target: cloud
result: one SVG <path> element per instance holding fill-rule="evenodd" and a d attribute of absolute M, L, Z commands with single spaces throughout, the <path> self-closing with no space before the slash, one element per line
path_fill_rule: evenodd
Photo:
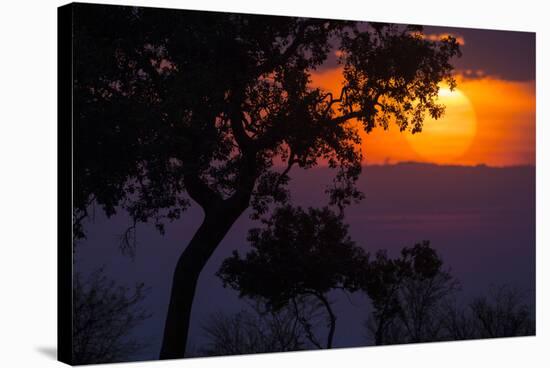
<path fill-rule="evenodd" d="M 416 33 L 414 34 L 418 35 L 424 39 L 431 41 L 440 41 L 446 38 L 451 37 L 455 38 L 457 42 L 460 46 L 464 46 L 465 44 L 465 40 L 463 36 L 457 34 L 449 33 Z"/>
<path fill-rule="evenodd" d="M 454 74 L 456 78 L 469 79 L 481 78 L 485 78 L 489 77 L 488 73 L 486 73 L 486 71 L 482 69 L 459 69 L 455 70 Z M 490 76 L 496 79 L 501 79 L 497 76 Z"/>

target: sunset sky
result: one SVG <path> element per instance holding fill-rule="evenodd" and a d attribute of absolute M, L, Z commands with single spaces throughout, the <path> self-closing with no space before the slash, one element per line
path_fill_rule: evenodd
<path fill-rule="evenodd" d="M 440 164 L 506 166 L 535 165 L 535 37 L 532 33 L 436 27 L 425 27 L 425 34 L 428 39 L 436 39 L 442 35 L 450 34 L 456 37 L 461 46 L 463 57 L 453 60 L 458 87 L 452 92 L 443 87 L 440 93 L 441 102 L 448 107 L 444 117 L 436 121 L 427 119 L 423 133 L 413 136 L 409 133 L 400 133 L 396 126 L 392 126 L 386 131 L 380 128 L 364 136 L 362 148 L 366 164 L 381 164 L 407 161 L 430 162 Z M 336 62 L 337 58 L 334 54 L 325 65 L 312 75 L 312 85 L 337 92 L 342 83 L 341 67 Z"/>
<path fill-rule="evenodd" d="M 378 127 L 368 134 L 361 130 L 364 167 L 354 187 L 365 195 L 363 200 L 349 205 L 341 212 L 351 239 L 366 252 L 374 256 L 380 250 L 392 257 L 399 255 L 402 249 L 427 239 L 460 284 L 460 293 L 456 294 L 456 302 L 464 306 L 475 298 L 488 295 L 494 286 L 508 285 L 522 292 L 522 299 L 529 307 L 535 304 L 535 106 L 535 33 L 426 26 L 423 30 L 427 39 L 436 40 L 445 35 L 454 35 L 461 46 L 462 57 L 453 59 L 457 88 L 453 91 L 442 84 L 439 99 L 447 108 L 446 116 L 436 121 L 426 120 L 422 133 L 400 132 L 394 124 L 386 131 Z M 94 201 L 92 215 L 85 219 L 86 238 L 79 241 L 74 257 L 74 271 L 88 276 L 103 266 L 108 277 L 124 286 L 142 282 L 150 289 L 142 305 L 152 316 L 135 328 L 131 337 L 145 340 L 148 345 L 127 360 L 159 359 L 175 270 L 180 267 L 178 260 L 204 222 L 206 212 L 193 200 L 190 205 L 180 219 L 165 223 L 164 232 L 160 233 L 152 221 L 137 223 L 126 210 L 108 217 Z M 197 354 L 212 341 L 203 327 L 217 315 L 234 316 L 251 306 L 251 300 L 241 297 L 237 291 L 224 286 L 217 274 L 224 260 L 238 250 L 242 256 L 251 249 L 248 230 L 263 226 L 250 207 L 235 222 L 220 242 L 200 274 L 191 310 L 188 346 L 190 352 Z M 372 303 L 363 292 L 345 294 L 334 289 L 328 296 L 338 317 L 338 325 L 334 338 L 334 347 L 366 346 L 366 323 L 372 311 Z M 331 204 L 326 189 L 334 185 L 335 172 L 320 160 L 319 167 L 305 169 L 295 166 L 289 174 L 289 204 L 306 208 L 317 208 Z M 343 82 L 342 69 L 335 51 L 311 76 L 311 85 L 339 94 Z M 121 250 L 121 241 L 131 228 L 135 237 L 134 258 Z M 99 28 L 106 26 L 103 20 L 94 18 Z"/>

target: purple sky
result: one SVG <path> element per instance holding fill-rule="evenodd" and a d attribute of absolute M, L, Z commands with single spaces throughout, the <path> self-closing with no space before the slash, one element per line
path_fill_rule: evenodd
<path fill-rule="evenodd" d="M 352 238 L 369 252 L 385 248 L 393 256 L 402 248 L 428 238 L 457 278 L 462 282 L 464 299 L 486 293 L 491 285 L 510 284 L 530 293 L 532 299 L 535 286 L 535 167 L 490 168 L 486 167 L 457 167 L 414 164 L 366 167 L 358 185 L 366 194 L 366 200 L 345 212 Z M 159 348 L 172 274 L 177 258 L 193 234 L 202 217 L 201 211 L 194 205 L 182 220 L 168 226 L 164 238 L 149 225 L 140 225 L 137 232 L 138 240 L 137 254 L 134 261 L 120 254 L 117 247 L 118 236 L 130 222 L 125 215 L 119 215 L 107 221 L 97 210 L 93 223 L 87 224 L 88 240 L 79 245 L 76 269 L 85 273 L 105 263 L 111 277 L 126 285 L 143 280 L 152 290 L 144 305 L 155 315 L 136 330 L 136 335 L 148 339 L 151 347 L 135 359 L 156 359 Z M 193 310 L 189 343 L 199 346 L 205 341 L 201 326 L 210 314 L 222 310 L 226 312 L 237 311 L 244 306 L 234 291 L 223 288 L 219 279 L 214 275 L 223 259 L 235 249 L 246 251 L 248 246 L 245 240 L 247 230 L 254 225 L 245 213 L 235 224 L 201 274 Z M 368 311 L 368 300 L 362 295 L 352 295 L 351 302 L 342 294 L 335 293 L 331 297 L 336 301 L 336 311 L 339 315 L 334 346 L 363 345 L 365 332 L 362 326 Z M 328 169 L 314 169 L 309 171 L 295 171 L 291 185 L 294 203 L 305 206 L 326 204 L 326 197 L 323 193 L 324 183 L 328 183 L 331 177 Z M 315 188 L 304 184 L 306 176 L 320 185 Z"/>

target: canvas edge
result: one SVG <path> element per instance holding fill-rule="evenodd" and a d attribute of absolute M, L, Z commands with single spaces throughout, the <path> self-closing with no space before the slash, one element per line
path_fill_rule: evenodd
<path fill-rule="evenodd" d="M 57 202 L 58 210 L 58 223 L 57 228 L 58 247 L 57 304 L 57 359 L 61 362 L 72 365 L 73 359 L 72 345 L 73 347 L 72 334 L 73 311 L 72 309 L 73 271 L 72 200 L 72 178 L 73 174 L 72 159 L 72 138 L 73 134 L 72 107 L 73 81 L 73 4 L 68 4 L 57 8 L 57 47 L 58 67 L 57 74 L 58 102 L 57 106 L 58 124 L 57 128 L 58 198 Z"/>

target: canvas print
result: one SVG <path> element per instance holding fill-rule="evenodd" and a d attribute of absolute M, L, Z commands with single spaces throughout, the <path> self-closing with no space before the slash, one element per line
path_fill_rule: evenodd
<path fill-rule="evenodd" d="M 357 12 L 358 21 L 88 4 L 70 4 L 59 9 L 59 145 L 60 149 L 59 320 L 59 360 L 76 365 L 114 362 L 280 352 L 535 335 L 535 33 L 371 22 Z"/>

